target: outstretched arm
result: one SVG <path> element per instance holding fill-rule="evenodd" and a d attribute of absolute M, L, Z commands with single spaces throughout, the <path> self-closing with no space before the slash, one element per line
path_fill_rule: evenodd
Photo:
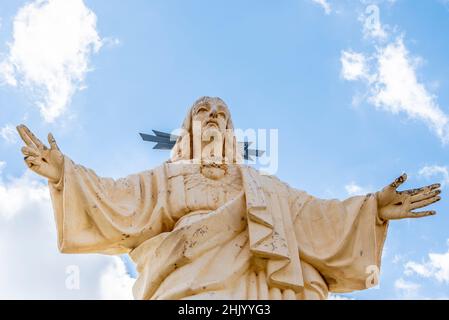
<path fill-rule="evenodd" d="M 70 253 L 107 253 L 114 254 L 127 252 L 146 240 L 168 228 L 172 223 L 170 216 L 166 214 L 164 197 L 166 193 L 164 167 L 135 174 L 119 179 L 115 179 L 100 177 L 92 170 L 76 164 L 69 158 L 61 153 L 52 135 L 48 136 L 50 147 L 45 146 L 27 127 L 22 125 L 17 128 L 26 146 L 22 148 L 25 162 L 30 169 L 48 179 L 50 193 L 52 201 L 58 233 L 58 242 L 60 251 Z"/>
<path fill-rule="evenodd" d="M 434 184 L 421 188 L 402 191 L 397 191 L 398 187 L 406 181 L 406 175 L 403 175 L 377 193 L 352 197 L 342 201 L 317 199 L 303 192 L 297 192 L 293 207 L 294 217 L 293 221 L 297 240 L 302 259 L 312 264 L 325 278 L 331 291 L 344 292 L 369 288 L 374 284 L 371 279 L 374 270 L 376 277 L 380 270 L 383 245 L 386 237 L 389 221 L 395 219 L 425 217 L 436 213 L 430 210 L 416 211 L 440 200 L 440 184 Z"/>

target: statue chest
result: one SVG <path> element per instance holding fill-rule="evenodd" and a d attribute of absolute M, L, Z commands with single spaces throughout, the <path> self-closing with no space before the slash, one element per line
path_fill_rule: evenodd
<path fill-rule="evenodd" d="M 211 211 L 215 210 L 237 196 L 243 187 L 240 171 L 237 166 L 232 166 L 228 167 L 224 175 L 219 178 L 211 178 L 201 170 L 201 166 L 183 166 L 174 170 L 169 167 L 168 172 L 168 181 L 169 197 L 168 197 L 171 216 L 176 219 L 193 212 L 206 211 Z"/>

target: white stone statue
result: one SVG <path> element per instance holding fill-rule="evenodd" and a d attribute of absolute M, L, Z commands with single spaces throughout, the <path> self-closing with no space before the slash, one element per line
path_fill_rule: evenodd
<path fill-rule="evenodd" d="M 326 299 L 329 292 L 347 292 L 369 288 L 376 283 L 389 220 L 434 215 L 434 211 L 413 212 L 440 200 L 440 184 L 435 184 L 414 190 L 396 191 L 406 179 L 405 174 L 380 191 L 373 194 L 352 197 L 343 201 L 318 199 L 304 192 L 293 188 L 272 176 L 264 175 L 239 161 L 239 153 L 236 149 L 230 113 L 225 103 L 219 98 L 203 97 L 197 101 L 189 111 L 183 125 L 185 132 L 177 141 L 170 160 L 156 168 L 116 180 L 97 176 L 94 171 L 77 164 L 60 151 L 52 134 L 48 135 L 49 149 L 24 125 L 17 126 L 25 145 L 22 149 L 28 168 L 48 179 L 58 233 L 58 249 L 64 253 L 128 254 L 137 265 L 138 277 L 133 288 L 135 299 Z M 222 153 L 204 152 L 208 144 L 203 134 L 212 130 L 226 138 L 219 140 Z M 198 123 L 203 135 L 198 137 L 194 127 Z"/>

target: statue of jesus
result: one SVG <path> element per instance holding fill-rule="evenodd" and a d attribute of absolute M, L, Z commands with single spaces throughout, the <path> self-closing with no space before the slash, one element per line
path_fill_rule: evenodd
<path fill-rule="evenodd" d="M 380 271 L 381 257 L 389 220 L 430 216 L 435 211 L 415 211 L 440 200 L 440 184 L 433 184 L 422 188 L 403 191 L 396 190 L 407 179 L 404 174 L 378 192 L 349 198 L 343 201 L 319 199 L 290 186 L 273 176 L 264 174 L 241 162 L 229 110 L 220 98 L 204 97 L 196 101 L 188 112 L 182 127 L 184 133 L 177 140 L 170 159 L 158 167 L 116 180 L 98 176 L 94 171 L 76 163 L 60 151 L 52 134 L 48 135 L 49 146 L 44 145 L 25 125 L 18 126 L 19 133 L 26 145 L 22 149 L 26 166 L 48 180 L 56 222 L 59 250 L 64 253 L 128 254 L 136 264 L 138 276 L 133 288 L 133 296 L 138 299 L 326 299 L 330 292 L 347 292 L 366 289 L 373 285 L 372 273 Z M 219 148 L 207 148 L 211 140 Z"/>

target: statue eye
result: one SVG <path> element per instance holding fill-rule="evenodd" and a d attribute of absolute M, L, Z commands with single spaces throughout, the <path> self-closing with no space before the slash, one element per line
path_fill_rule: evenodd
<path fill-rule="evenodd" d="M 201 107 L 197 109 L 196 114 L 199 114 L 207 111 L 207 108 L 205 107 Z"/>
<path fill-rule="evenodd" d="M 226 114 L 224 112 L 220 112 L 219 111 L 218 116 L 224 118 L 222 119 L 226 119 Z"/>

